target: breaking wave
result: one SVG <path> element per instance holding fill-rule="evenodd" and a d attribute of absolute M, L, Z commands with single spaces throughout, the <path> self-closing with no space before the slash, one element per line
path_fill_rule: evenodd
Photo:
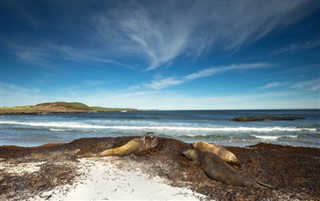
<path fill-rule="evenodd" d="M 280 138 L 296 138 L 299 136 L 295 135 L 291 135 L 279 136 L 273 136 L 257 135 L 251 135 L 254 137 L 258 139 L 271 140 L 276 140 Z"/>
<path fill-rule="evenodd" d="M 163 126 L 159 125 L 155 126 L 145 125 L 138 126 L 132 125 L 99 125 L 77 122 L 30 122 L 8 121 L 0 121 L 0 124 L 9 125 L 16 125 L 36 127 L 45 127 L 50 128 L 50 130 L 54 132 L 58 132 L 67 131 L 63 128 L 74 129 L 101 129 L 124 130 L 139 130 L 143 131 L 146 130 L 151 131 L 149 130 L 160 131 L 185 131 L 196 132 L 194 131 L 201 132 L 255 132 L 259 133 L 260 132 L 264 133 L 273 132 L 317 132 L 317 128 L 308 128 L 286 127 L 277 127 L 279 126 L 273 127 L 214 127 L 206 126 L 208 127 L 192 126 Z M 267 136 L 260 136 L 258 135 L 254 137 L 260 138 L 269 137 Z M 273 138 L 276 136 L 270 136 Z"/>

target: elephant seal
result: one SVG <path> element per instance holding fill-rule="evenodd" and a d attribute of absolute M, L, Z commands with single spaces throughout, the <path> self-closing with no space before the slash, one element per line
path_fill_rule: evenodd
<path fill-rule="evenodd" d="M 207 151 L 217 155 L 218 156 L 223 160 L 229 163 L 236 163 L 237 161 L 237 159 L 235 155 L 231 152 L 224 148 L 223 146 L 215 144 L 210 144 L 206 142 L 200 141 L 193 143 L 193 148 L 202 151 Z"/>
<path fill-rule="evenodd" d="M 124 156 L 143 151 L 148 149 L 153 148 L 157 146 L 158 142 L 157 137 L 156 139 L 153 135 L 149 135 L 152 133 L 147 133 L 147 134 L 139 138 L 131 140 L 129 142 L 122 146 L 116 148 L 112 148 L 104 151 L 98 154 L 98 156 Z"/>
<path fill-rule="evenodd" d="M 208 177 L 214 180 L 228 184 L 234 185 L 237 186 L 252 187 L 261 188 L 273 188 L 272 186 L 259 181 L 254 180 L 246 178 L 242 175 L 237 172 L 232 168 L 224 161 L 221 159 L 216 155 L 210 152 L 190 149 L 182 153 L 190 160 L 192 160 L 200 163 L 203 171 Z"/>

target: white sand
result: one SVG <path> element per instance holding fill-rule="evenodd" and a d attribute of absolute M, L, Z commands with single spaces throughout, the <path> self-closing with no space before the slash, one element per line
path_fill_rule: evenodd
<path fill-rule="evenodd" d="M 0 171 L 2 171 L 16 175 L 22 175 L 27 173 L 29 174 L 40 170 L 40 166 L 44 164 L 46 162 L 36 162 L 26 163 L 12 164 L 8 163 L 0 162 Z"/>
<path fill-rule="evenodd" d="M 165 181 L 157 176 L 153 177 L 143 172 L 139 167 L 144 165 L 131 160 L 116 159 L 118 157 L 109 157 L 105 158 L 80 159 L 78 166 L 81 176 L 78 177 L 73 185 L 60 186 L 50 191 L 41 193 L 32 199 L 35 200 L 104 200 L 198 200 L 206 196 L 193 192 L 186 188 L 173 187 L 165 184 Z"/>

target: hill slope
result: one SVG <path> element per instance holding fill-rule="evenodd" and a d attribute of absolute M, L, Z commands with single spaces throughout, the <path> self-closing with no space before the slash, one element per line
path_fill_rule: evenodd
<path fill-rule="evenodd" d="M 27 106 L 5 107 L 1 107 L 0 110 L 0 114 L 32 114 L 53 113 L 76 113 L 95 112 L 107 112 L 128 111 L 134 111 L 138 109 L 128 108 L 113 108 L 95 107 L 91 107 L 85 104 L 78 102 L 49 102 L 47 103 L 42 103 L 35 105 L 31 106 Z"/>

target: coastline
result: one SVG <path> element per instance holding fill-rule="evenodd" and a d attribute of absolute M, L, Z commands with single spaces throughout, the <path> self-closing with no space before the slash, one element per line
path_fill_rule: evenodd
<path fill-rule="evenodd" d="M 79 102 L 65 102 L 59 101 L 61 102 L 54 102 L 42 103 L 35 105 L 26 106 L 4 107 L 0 107 L 0 116 L 3 115 L 30 115 L 53 114 L 58 114 L 79 113 L 92 113 L 115 112 L 119 112 L 138 111 L 138 109 L 132 108 L 109 108 L 97 106 L 93 106 L 93 107 L 87 105 Z"/>
<path fill-rule="evenodd" d="M 0 172 L 0 198 L 10 200 L 22 198 L 29 199 L 54 199 L 60 196 L 74 198 L 81 188 L 88 189 L 92 188 L 96 195 L 87 195 L 89 200 L 106 198 L 115 199 L 125 198 L 129 191 L 139 192 L 139 186 L 150 186 L 150 188 L 144 188 L 144 193 L 133 194 L 133 199 L 147 199 L 156 198 L 179 199 L 185 198 L 198 200 L 204 198 L 219 200 L 293 200 L 317 200 L 320 186 L 320 149 L 314 148 L 285 146 L 261 143 L 247 147 L 226 147 L 236 155 L 239 160 L 239 164 L 233 166 L 236 170 L 247 177 L 260 179 L 264 182 L 276 185 L 276 189 L 259 189 L 231 186 L 208 179 L 197 165 L 189 161 L 181 154 L 183 150 L 190 149 L 192 145 L 178 140 L 166 138 L 159 138 L 159 143 L 156 148 L 133 155 L 122 157 L 88 158 L 91 153 L 97 153 L 108 148 L 119 146 L 136 137 L 131 137 L 103 138 L 86 138 L 75 140 L 69 143 L 61 144 L 51 144 L 35 147 L 0 146 L 1 167 Z M 102 185 L 120 172 L 125 172 L 123 177 L 114 178 L 113 184 L 120 187 L 102 186 Z M 132 183 L 137 175 L 142 179 L 140 185 Z M 163 193 L 159 198 L 152 192 L 156 189 Z M 99 172 L 95 177 L 91 174 L 95 172 Z M 17 172 L 7 172 L 12 169 Z M 108 168 L 110 172 L 104 172 Z M 172 194 L 164 192 L 173 192 Z"/>

